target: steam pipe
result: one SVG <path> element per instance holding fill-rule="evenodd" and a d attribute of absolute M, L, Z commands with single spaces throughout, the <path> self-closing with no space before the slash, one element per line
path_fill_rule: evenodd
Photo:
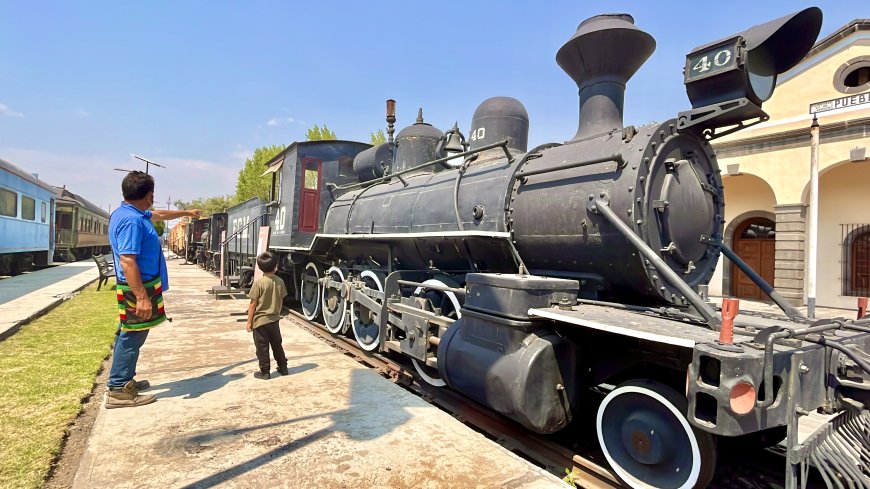
<path fill-rule="evenodd" d="M 346 190 L 369 185 L 373 185 L 405 174 L 459 157 L 462 157 L 482 152 L 483 151 L 499 147 L 503 147 L 508 155 L 506 146 L 510 141 L 506 139 L 501 141 L 461 153 L 449 155 L 445 157 L 440 158 L 394 173 L 385 176 L 377 179 L 359 183 L 339 186 L 334 189 L 339 190 Z"/>
<path fill-rule="evenodd" d="M 712 329 L 718 330 L 720 326 L 720 321 L 713 309 L 673 271 L 656 252 L 649 248 L 644 241 L 633 232 L 615 213 L 604 200 L 596 199 L 594 212 L 601 213 L 615 228 L 629 240 L 644 257 L 650 261 L 653 265 L 694 307 Z"/>
<path fill-rule="evenodd" d="M 790 319 L 798 321 L 807 319 L 805 316 L 787 301 L 771 286 L 761 277 L 732 250 L 727 246 L 721 243 L 720 247 L 724 255 L 735 265 L 742 271 L 766 294 L 775 302 Z"/>

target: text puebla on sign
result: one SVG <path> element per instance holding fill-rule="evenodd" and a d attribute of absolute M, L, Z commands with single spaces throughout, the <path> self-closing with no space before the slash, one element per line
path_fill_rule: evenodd
<path fill-rule="evenodd" d="M 826 101 L 813 103 L 809 105 L 809 113 L 812 114 L 833 110 L 870 103 L 870 92 L 863 92 L 865 93 L 842 97 Z"/>

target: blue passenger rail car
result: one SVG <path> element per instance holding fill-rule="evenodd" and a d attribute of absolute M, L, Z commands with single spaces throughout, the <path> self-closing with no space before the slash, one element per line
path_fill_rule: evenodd
<path fill-rule="evenodd" d="M 54 249 L 53 217 L 55 204 L 54 188 L 17 166 L 0 158 L 0 275 L 16 275 L 31 268 L 35 265 L 44 266 L 52 264 Z"/>

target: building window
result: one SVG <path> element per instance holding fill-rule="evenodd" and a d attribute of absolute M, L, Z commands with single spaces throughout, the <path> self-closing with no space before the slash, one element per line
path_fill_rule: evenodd
<path fill-rule="evenodd" d="M 870 56 L 861 56 L 850 60 L 839 67 L 834 76 L 834 85 L 837 90 L 845 94 L 859 93 L 870 89 Z"/>
<path fill-rule="evenodd" d="M 36 219 L 36 203 L 35 199 L 26 196 L 22 196 L 22 219 L 26 220 L 35 221 Z"/>
<path fill-rule="evenodd" d="M 861 224 L 859 225 L 841 225 L 843 238 L 843 267 L 842 271 L 843 289 L 843 296 L 860 296 L 865 297 L 870 296 L 870 224 Z"/>
<path fill-rule="evenodd" d="M 870 83 L 870 66 L 863 66 L 856 69 L 849 71 L 844 78 L 844 84 L 848 87 L 858 87 Z"/>
<path fill-rule="evenodd" d="M 0 215 L 14 218 L 18 215 L 17 206 L 17 193 L 4 189 L 0 189 Z"/>

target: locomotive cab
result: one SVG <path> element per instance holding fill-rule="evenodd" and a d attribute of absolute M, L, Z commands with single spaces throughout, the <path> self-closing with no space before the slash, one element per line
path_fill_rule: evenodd
<path fill-rule="evenodd" d="M 335 197 L 333 188 L 359 181 L 353 169 L 354 156 L 372 145 L 351 141 L 323 140 L 315 141 L 295 142 L 268 162 L 266 172 L 272 174 L 272 189 L 270 206 L 274 208 L 268 220 L 271 230 L 271 243 L 275 249 L 307 249 L 317 233 L 322 231 L 324 218 Z"/>

